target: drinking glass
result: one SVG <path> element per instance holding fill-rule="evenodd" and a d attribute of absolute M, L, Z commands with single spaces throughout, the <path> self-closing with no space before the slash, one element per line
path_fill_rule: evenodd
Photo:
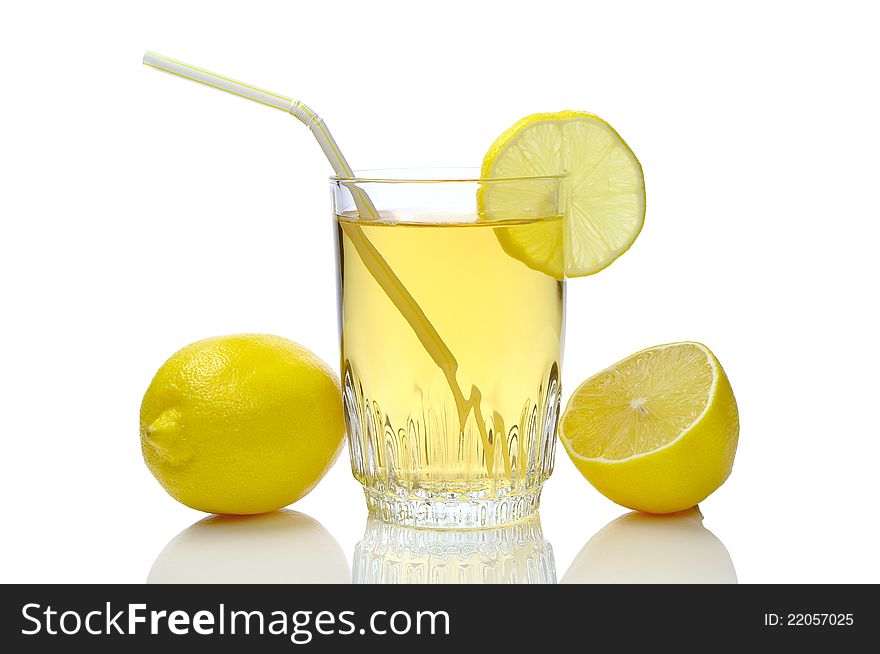
<path fill-rule="evenodd" d="M 338 257 L 342 384 L 344 411 L 353 475 L 363 486 L 370 514 L 398 525 L 437 528 L 468 528 L 500 525 L 524 519 L 538 508 L 542 485 L 552 472 L 560 401 L 560 372 L 564 323 L 564 281 L 562 272 L 563 176 L 482 179 L 472 170 L 447 169 L 366 171 L 331 179 Z"/>

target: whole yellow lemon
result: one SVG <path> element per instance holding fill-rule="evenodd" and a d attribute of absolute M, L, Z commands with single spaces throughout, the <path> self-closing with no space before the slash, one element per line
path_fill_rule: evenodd
<path fill-rule="evenodd" d="M 206 512 L 225 514 L 257 514 L 279 509 L 303 497 L 318 483 L 336 459 L 343 443 L 344 427 L 339 379 L 328 365 L 307 349 L 287 339 L 272 335 L 246 334 L 203 339 L 180 350 L 162 365 L 144 395 L 140 413 L 140 433 L 143 456 L 150 471 L 170 495 L 189 507 Z"/>

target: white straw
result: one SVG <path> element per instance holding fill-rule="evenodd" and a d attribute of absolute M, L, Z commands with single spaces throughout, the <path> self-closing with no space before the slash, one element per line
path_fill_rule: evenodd
<path fill-rule="evenodd" d="M 354 174 L 323 120 L 315 112 L 302 102 L 249 85 L 151 52 L 146 52 L 143 59 L 145 65 L 248 99 L 263 105 L 290 113 L 310 129 L 337 176 L 341 177 L 352 178 Z M 362 216 L 377 219 L 379 214 L 365 193 L 356 186 L 348 186 L 353 193 L 355 202 Z"/>

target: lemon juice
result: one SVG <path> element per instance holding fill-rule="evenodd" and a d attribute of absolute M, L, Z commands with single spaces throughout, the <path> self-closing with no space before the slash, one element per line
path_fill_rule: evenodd
<path fill-rule="evenodd" d="M 430 217 L 402 223 L 385 214 L 377 220 L 360 220 L 352 213 L 336 216 L 340 262 L 343 401 L 354 475 L 364 486 L 370 511 L 394 522 L 441 526 L 479 526 L 504 523 L 530 514 L 537 506 L 541 485 L 551 473 L 560 399 L 560 364 L 563 323 L 564 281 L 507 253 L 503 243 L 512 231 L 526 239 L 531 230 L 542 237 L 562 230 L 561 216 L 485 222 L 473 217 Z"/>

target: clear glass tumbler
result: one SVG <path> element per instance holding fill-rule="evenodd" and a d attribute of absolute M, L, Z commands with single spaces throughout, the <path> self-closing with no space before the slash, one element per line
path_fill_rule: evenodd
<path fill-rule="evenodd" d="M 338 250 L 342 381 L 344 409 L 353 474 L 363 486 L 371 515 L 395 524 L 437 528 L 467 528 L 500 525 L 522 519 L 537 510 L 542 485 L 552 472 L 560 401 L 560 371 L 564 325 L 564 282 L 562 272 L 563 177 L 481 179 L 471 171 L 442 170 L 366 171 L 353 178 L 331 178 Z"/>

